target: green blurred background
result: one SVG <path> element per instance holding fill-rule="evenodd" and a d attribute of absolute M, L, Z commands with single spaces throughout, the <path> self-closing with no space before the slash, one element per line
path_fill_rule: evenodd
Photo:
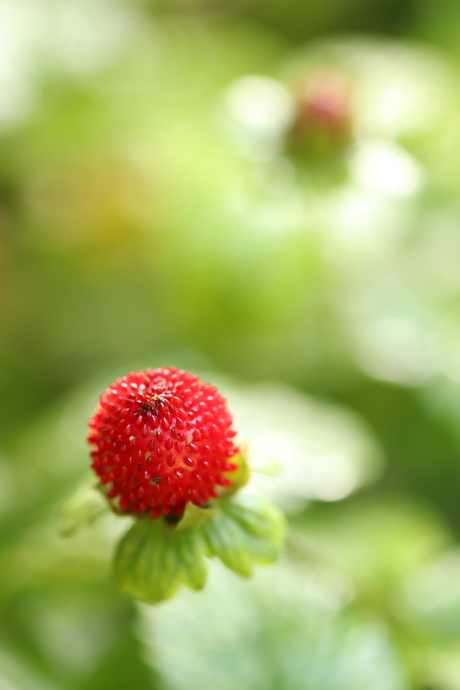
<path fill-rule="evenodd" d="M 460 4 L 454 0 L 83 0 L 0 0 L 0 690 L 460 690 Z M 110 516 L 64 540 L 58 534 L 60 505 L 87 477 L 86 421 L 100 393 L 112 379 L 133 369 L 167 364 L 189 368 L 217 384 L 227 396 L 242 438 L 251 440 L 252 489 L 268 494 L 289 516 L 289 535 L 284 558 L 247 582 L 211 563 L 208 587 L 201 593 L 183 592 L 173 601 L 151 608 L 116 593 L 110 581 L 110 555 L 127 522 Z"/>

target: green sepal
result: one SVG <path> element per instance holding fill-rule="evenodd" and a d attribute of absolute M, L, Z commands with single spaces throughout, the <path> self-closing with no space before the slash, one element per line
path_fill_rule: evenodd
<path fill-rule="evenodd" d="M 114 581 L 118 589 L 148 603 L 157 603 L 173 596 L 183 583 L 195 590 L 201 589 L 206 582 L 207 572 L 204 556 L 209 555 L 209 549 L 198 527 L 190 527 L 182 529 L 175 529 L 162 519 L 143 518 L 136 521 L 122 539 L 116 550 L 113 567 Z"/>
<path fill-rule="evenodd" d="M 207 574 L 205 557 L 217 557 L 229 568 L 244 576 L 251 576 L 255 563 L 264 564 L 271 563 L 277 559 L 282 548 L 285 528 L 284 515 L 267 500 L 261 497 L 248 495 L 237 499 L 223 498 L 213 501 L 211 507 L 201 508 L 189 503 L 181 520 L 174 524 L 162 518 L 139 518 L 122 539 L 116 550 L 113 567 L 114 581 L 118 589 L 148 603 L 156 603 L 171 598 L 183 584 L 197 590 L 205 585 Z"/>
<path fill-rule="evenodd" d="M 205 522 L 216 513 L 217 509 L 216 507 L 201 508 L 192 503 L 187 503 L 183 516 L 175 526 L 175 530 L 181 530 L 193 527 L 197 527 Z"/>
<path fill-rule="evenodd" d="M 220 496 L 226 497 L 233 495 L 246 485 L 250 477 L 250 470 L 247 458 L 247 450 L 243 447 L 238 454 L 231 458 L 231 462 L 237 465 L 237 469 L 227 472 L 223 472 L 224 476 L 231 480 L 232 483 L 230 487 L 221 488 L 219 491 Z"/>
<path fill-rule="evenodd" d="M 283 545 L 285 529 L 285 522 L 284 515 L 272 504 L 267 500 L 259 496 L 247 496 L 241 497 L 238 501 L 225 499 L 218 501 L 220 510 L 200 528 L 211 553 L 219 558 L 227 567 L 244 576 L 251 576 L 255 563 L 266 564 L 275 561 L 279 556 Z"/>

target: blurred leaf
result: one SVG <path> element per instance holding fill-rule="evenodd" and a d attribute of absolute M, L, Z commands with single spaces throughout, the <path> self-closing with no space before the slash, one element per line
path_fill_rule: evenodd
<path fill-rule="evenodd" d="M 97 491 L 95 486 L 84 485 L 63 503 L 60 509 L 59 533 L 65 537 L 73 535 L 82 528 L 91 524 L 108 512 L 109 508 L 106 500 L 101 492 Z"/>
<path fill-rule="evenodd" d="M 218 383 L 228 401 L 235 419 L 235 426 L 245 438 L 250 439 L 250 445 L 242 452 L 248 457 L 251 469 L 250 486 L 255 488 L 258 493 L 264 493 L 288 514 L 294 513 L 303 508 L 309 499 L 332 501 L 342 499 L 362 485 L 374 480 L 381 467 L 380 451 L 368 429 L 360 418 L 344 407 L 321 402 L 285 385 L 266 383 L 248 386 L 239 385 L 223 380 Z M 276 481 L 269 480 L 277 473 L 281 474 Z"/>
<path fill-rule="evenodd" d="M 413 687 L 405 677 L 404 669 L 396 648 L 396 638 L 387 634 L 387 627 L 368 615 L 362 615 L 351 607 L 334 602 L 334 592 L 341 580 L 324 571 L 319 574 L 285 559 L 272 568 L 259 569 L 251 581 L 236 577 L 217 563 L 211 564 L 209 584 L 200 595 L 200 617 L 207 625 L 197 625 L 196 597 L 186 592 L 165 607 L 140 607 L 141 616 L 140 637 L 145 645 L 145 658 L 162 674 L 165 684 L 175 690 L 199 690 L 203 688 L 267 690 L 379 690 L 406 690 Z"/>

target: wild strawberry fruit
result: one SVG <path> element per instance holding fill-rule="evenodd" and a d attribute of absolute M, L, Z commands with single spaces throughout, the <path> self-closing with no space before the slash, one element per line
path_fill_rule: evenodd
<path fill-rule="evenodd" d="M 232 482 L 226 475 L 238 467 L 229 460 L 239 451 L 232 440 L 236 434 L 232 429 L 232 418 L 226 407 L 226 401 L 211 384 L 201 382 L 198 376 L 172 367 L 133 372 L 116 380 L 101 396 L 95 413 L 89 422 L 90 432 L 87 440 L 94 446 L 92 467 L 100 478 L 106 494 L 116 508 L 125 513 L 148 514 L 155 518 L 163 514 L 182 515 L 188 502 L 201 506 L 212 497 L 218 497 L 217 486 L 230 486 Z"/>

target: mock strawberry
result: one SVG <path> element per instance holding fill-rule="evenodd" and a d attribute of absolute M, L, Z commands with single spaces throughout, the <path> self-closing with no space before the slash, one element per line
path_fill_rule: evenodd
<path fill-rule="evenodd" d="M 338 71 L 330 70 L 321 70 L 309 77 L 299 90 L 294 121 L 289 137 L 289 143 L 294 153 L 307 154 L 310 161 L 313 154 L 317 154 L 322 158 L 328 152 L 339 152 L 352 143 L 353 137 L 353 115 L 351 101 L 351 90 L 352 86 L 344 74 Z"/>
<path fill-rule="evenodd" d="M 238 466 L 230 460 L 238 451 L 233 439 L 236 433 L 232 428 L 232 418 L 227 409 L 225 400 L 212 385 L 200 381 L 199 377 L 188 372 L 171 367 L 133 372 L 116 380 L 101 396 L 95 413 L 89 422 L 90 430 L 88 441 L 94 446 L 92 467 L 100 478 L 106 494 L 116 508 L 122 512 L 138 514 L 149 514 L 154 518 L 171 513 L 181 516 L 188 501 L 200 506 L 213 497 L 217 497 L 217 487 L 232 485 L 228 476 Z"/>

